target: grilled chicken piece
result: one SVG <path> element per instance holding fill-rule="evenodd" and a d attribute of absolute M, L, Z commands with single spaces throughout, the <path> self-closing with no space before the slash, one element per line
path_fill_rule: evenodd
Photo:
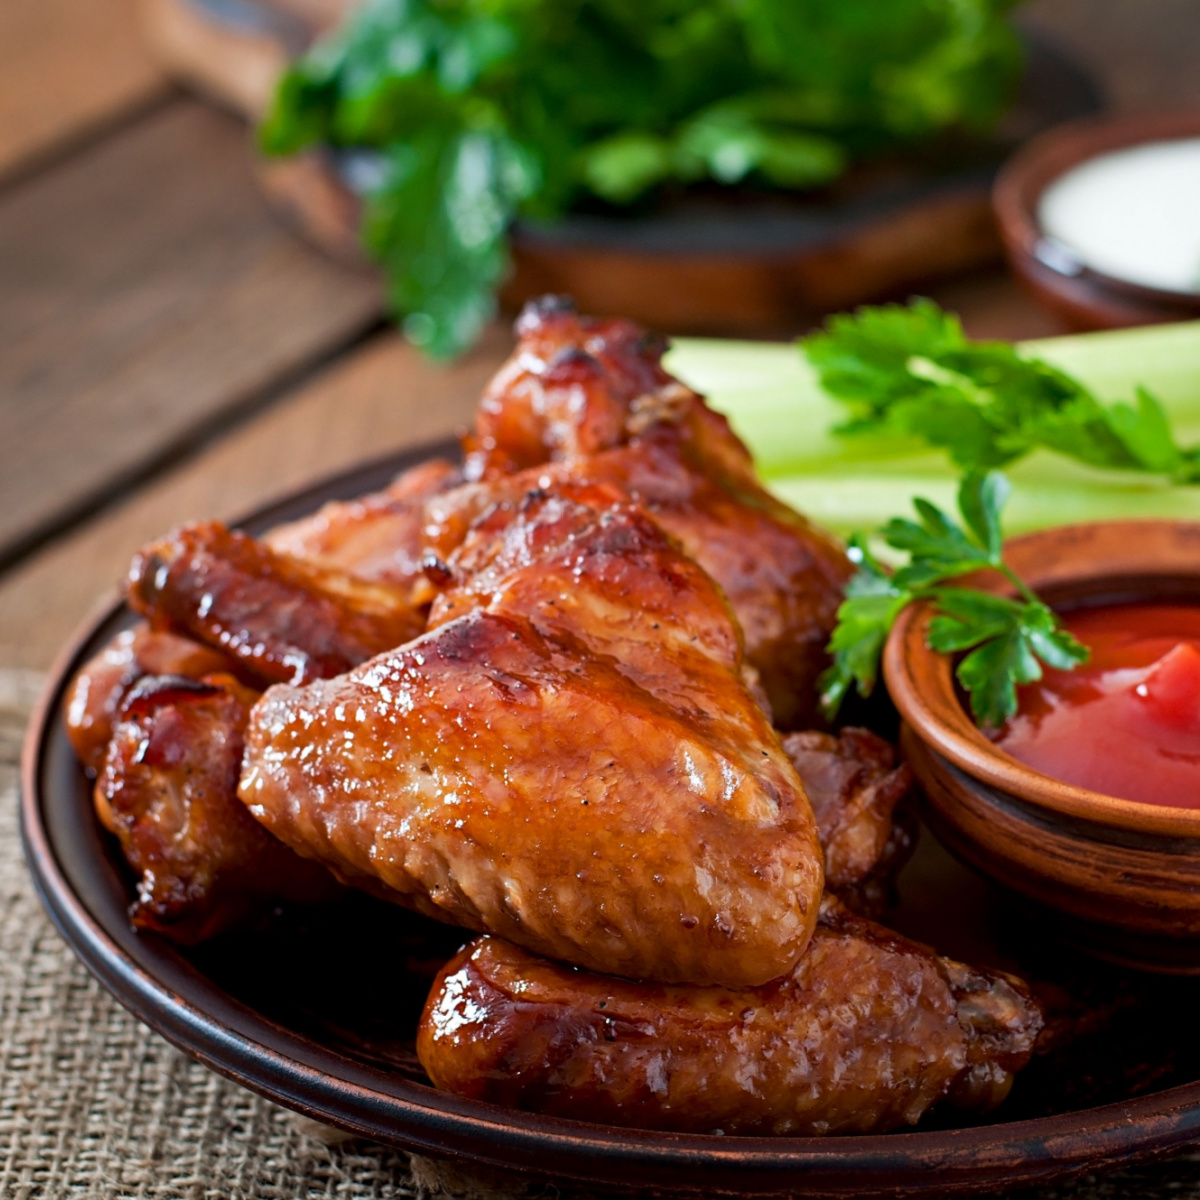
<path fill-rule="evenodd" d="M 102 822 L 118 839 L 125 857 L 139 879 L 130 915 L 136 927 L 158 930 L 183 943 L 198 942 L 237 922 L 263 905 L 282 899 L 313 901 L 331 897 L 339 889 L 322 867 L 301 858 L 262 829 L 238 801 L 236 793 L 247 713 L 257 696 L 228 675 L 209 675 L 203 681 L 176 676 L 146 676 L 136 682 L 123 700 L 95 791 L 95 806 Z"/>
<path fill-rule="evenodd" d="M 330 502 L 311 516 L 273 529 L 261 540 L 278 552 L 351 573 L 363 579 L 411 588 L 410 601 L 416 609 L 433 597 L 423 571 L 423 531 L 425 502 L 431 497 L 462 482 L 461 469 L 444 460 L 430 460 L 405 471 L 387 488 L 354 500 Z"/>
<path fill-rule="evenodd" d="M 896 765 L 894 746 L 868 730 L 848 726 L 835 735 L 814 731 L 792 733 L 783 738 L 783 745 L 803 783 L 815 816 L 824 853 L 826 888 L 859 914 L 874 917 L 881 915 L 890 901 L 894 876 L 910 855 L 915 836 L 913 820 L 896 818 L 897 806 L 911 790 L 912 776 L 907 764 Z"/>
<path fill-rule="evenodd" d="M 439 919 L 503 935 L 539 953 L 615 974 L 702 983 L 759 984 L 793 968 L 815 925 L 822 884 L 821 852 L 804 790 L 760 706 L 742 681 L 739 631 L 719 590 L 641 511 L 595 489 L 569 497 L 539 493 L 489 514 L 443 568 L 447 590 L 434 606 L 427 635 L 334 681 L 270 689 L 251 714 L 240 796 L 269 831 L 350 881 Z"/>
<path fill-rule="evenodd" d="M 284 899 L 323 899 L 340 891 L 328 871 L 298 856 L 259 827 L 237 798 L 246 715 L 258 694 L 236 680 L 306 680 L 344 670 L 407 640 L 425 624 L 424 611 L 413 609 L 407 590 L 367 581 L 278 553 L 247 536 L 210 523 L 185 527 L 136 555 L 129 577 L 129 603 L 153 623 L 122 634 L 84 667 L 73 683 L 65 713 L 68 732 L 84 766 L 99 774 L 93 796 L 101 821 L 117 835 L 127 861 L 141 880 L 132 913 L 135 926 L 155 928 L 185 943 L 204 939 L 269 903 Z M 210 644 L 202 645 L 173 631 L 184 631 Z"/>
<path fill-rule="evenodd" d="M 755 491 L 736 494 L 689 461 L 688 450 L 674 427 L 649 432 L 631 445 L 457 488 L 430 498 L 427 505 L 425 531 L 430 551 L 443 558 L 452 551 L 476 518 L 497 503 L 508 502 L 535 487 L 613 486 L 640 505 L 722 588 L 742 628 L 748 660 L 758 671 L 778 727 L 790 729 L 816 720 L 816 678 L 828 663 L 826 648 L 849 569 L 841 549 L 756 486 Z"/>
<path fill-rule="evenodd" d="M 550 963 L 492 936 L 476 939 L 445 967 L 434 986 L 419 1025 L 418 1058 L 436 1086 L 473 1099 L 571 1118 L 649 1129 L 753 1135 L 811 1135 L 882 1132 L 914 1123 L 935 1103 L 985 1110 L 1000 1102 L 1032 1052 L 1043 1018 L 1023 984 L 1006 975 L 967 968 L 864 920 L 827 898 L 809 950 L 783 979 L 748 989 L 673 987 L 612 979 Z"/>
<path fill-rule="evenodd" d="M 815 720 L 815 679 L 827 663 L 825 649 L 851 566 L 837 543 L 769 494 L 760 484 L 745 446 L 700 396 L 669 375 L 660 364 L 666 343 L 627 321 L 582 319 L 567 302 L 551 298 L 529 305 L 517 324 L 518 348 L 483 396 L 473 432 L 465 440 L 467 485 L 455 488 L 456 471 L 446 463 L 427 464 L 404 474 L 389 488 L 357 501 L 329 506 L 315 517 L 273 532 L 267 539 L 277 549 L 361 575 L 413 587 L 414 604 L 429 599 L 419 568 L 424 548 L 447 559 L 476 519 L 496 502 L 511 502 L 536 487 L 611 484 L 640 505 L 722 586 L 744 631 L 748 660 L 757 668 L 781 728 L 799 728 Z"/>
<path fill-rule="evenodd" d="M 384 650 L 406 643 L 424 628 L 425 614 L 414 607 L 407 589 L 363 580 L 351 574 L 280 554 L 246 534 L 230 530 L 215 521 L 179 527 L 166 538 L 143 549 L 133 560 L 128 579 L 128 603 L 157 627 L 183 632 L 231 656 L 243 669 L 263 681 L 301 683 L 342 673 Z"/>
<path fill-rule="evenodd" d="M 235 666 L 225 655 L 188 639 L 168 632 L 157 632 L 142 624 L 134 629 L 121 632 L 83 667 L 72 682 L 64 707 L 64 719 L 68 735 L 80 760 L 92 775 L 96 774 L 103 764 L 121 703 L 131 687 L 145 675 L 176 675 L 196 679 L 208 674 L 233 672 Z"/>
<path fill-rule="evenodd" d="M 200 941 L 271 902 L 283 899 L 322 899 L 338 891 L 329 873 L 280 844 L 255 822 L 237 798 L 246 715 L 257 696 L 233 678 L 233 673 L 259 680 L 304 680 L 341 671 L 406 640 L 425 623 L 402 591 L 281 555 L 245 535 L 214 523 L 184 527 L 136 556 L 129 576 L 130 603 L 161 628 L 142 627 L 117 637 L 74 681 L 66 710 L 67 728 L 84 764 L 99 773 L 94 795 L 101 821 L 117 835 L 126 858 L 141 881 L 132 913 L 135 925 L 158 929 L 181 941 Z M 183 630 L 211 644 L 201 645 L 170 630 Z"/>
<path fill-rule="evenodd" d="M 526 305 L 515 326 L 518 346 L 484 392 L 473 429 L 463 440 L 468 480 L 494 477 L 555 461 L 566 461 L 625 445 L 657 427 L 674 427 L 702 468 L 714 478 L 759 488 L 748 452 L 731 430 L 726 419 L 708 408 L 701 397 L 666 371 L 661 360 L 670 343 L 627 320 L 581 317 L 568 297 L 545 296 Z"/>
<path fill-rule="evenodd" d="M 825 650 L 851 566 L 839 544 L 769 494 L 757 479 L 749 453 L 722 416 L 710 410 L 699 395 L 668 374 L 660 364 L 666 341 L 649 336 L 630 321 L 581 318 L 569 303 L 551 297 L 528 305 L 517 324 L 518 348 L 484 394 L 473 433 L 465 441 L 467 478 L 490 484 L 481 492 L 430 504 L 431 512 L 452 513 L 456 502 L 478 511 L 506 474 L 526 471 L 504 494 L 519 495 L 537 482 L 553 488 L 565 481 L 615 484 L 647 511 L 723 588 L 744 631 L 747 657 L 760 674 L 780 728 L 799 728 L 815 720 L 815 679 L 827 663 Z M 444 554 L 465 523 L 461 520 L 432 535 Z"/>

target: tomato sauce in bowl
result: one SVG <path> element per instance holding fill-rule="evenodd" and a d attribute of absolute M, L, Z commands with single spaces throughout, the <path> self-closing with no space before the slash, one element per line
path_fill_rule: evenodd
<path fill-rule="evenodd" d="M 1082 609 L 1064 614 L 1062 623 L 1092 651 L 1088 662 L 1072 671 L 1047 669 L 1041 682 L 1020 688 L 1018 713 L 995 737 L 996 744 L 1019 761 L 1054 778 L 1118 798 L 1170 807 L 1200 809 L 1200 605 L 1179 603 L 1129 603 Z"/>

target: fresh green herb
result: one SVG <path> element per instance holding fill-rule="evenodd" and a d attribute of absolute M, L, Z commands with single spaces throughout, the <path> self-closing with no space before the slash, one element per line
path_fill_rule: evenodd
<path fill-rule="evenodd" d="M 1005 108 L 1019 67 L 1018 43 L 1004 15 L 1014 0 L 564 0 L 366 0 L 340 32 L 297 61 L 283 79 L 260 136 L 265 152 L 284 155 L 318 144 L 375 150 L 384 163 L 368 190 L 365 234 L 371 250 L 387 267 L 393 305 L 413 338 L 442 356 L 466 346 L 488 313 L 507 262 L 507 230 L 513 219 L 550 220 L 588 204 L 628 205 L 663 187 L 704 182 L 800 189 L 836 179 L 849 162 L 950 129 L 986 130 Z"/>
<path fill-rule="evenodd" d="M 967 471 L 1006 465 L 1040 446 L 1099 468 L 1148 472 L 1182 483 L 1200 482 L 1200 447 L 1179 447 L 1161 403 L 1143 387 L 1137 390 L 1135 402 L 1102 403 L 1084 384 L 1037 358 L 1026 358 L 1006 342 L 970 342 L 957 319 L 926 299 L 908 304 L 870 308 L 830 319 L 824 331 L 801 342 L 827 393 L 851 407 L 852 419 L 838 428 L 848 434 L 870 431 L 909 435 L 947 451 L 954 463 Z"/>
<path fill-rule="evenodd" d="M 887 546 L 909 554 L 908 563 L 890 575 L 872 555 L 861 537 L 852 538 L 849 552 L 859 568 L 849 584 L 829 646 L 834 662 L 819 681 L 823 711 L 832 720 L 851 687 L 867 697 L 876 683 L 884 642 L 900 611 L 917 599 L 931 600 L 938 611 L 929 624 L 928 645 L 942 653 L 966 652 L 955 672 L 968 695 L 976 721 L 986 727 L 999 727 L 1016 712 L 1016 686 L 1041 679 L 1042 664 L 1066 670 L 1087 660 L 1088 651 L 1061 627 L 1056 616 L 1003 561 L 1000 517 L 1011 487 L 999 471 L 972 471 L 962 481 L 958 501 L 962 525 L 925 499 L 913 500 L 918 520 L 894 518 L 880 531 Z M 1016 598 L 945 583 L 985 568 L 1000 572 L 1016 591 Z"/>

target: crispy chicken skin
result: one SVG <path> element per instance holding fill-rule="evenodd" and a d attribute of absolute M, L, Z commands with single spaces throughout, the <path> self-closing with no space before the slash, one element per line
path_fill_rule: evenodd
<path fill-rule="evenodd" d="M 618 975 L 703 983 L 758 984 L 792 969 L 815 925 L 822 885 L 821 852 L 804 790 L 765 715 L 742 680 L 739 632 L 719 588 L 639 510 L 594 490 L 570 496 L 536 493 L 488 516 L 444 567 L 448 590 L 435 604 L 427 635 L 329 683 L 271 688 L 252 712 L 240 795 L 256 817 L 285 843 L 328 864 L 339 876 L 443 920 L 502 935 L 541 954 Z"/>
<path fill-rule="evenodd" d="M 134 629 L 121 632 L 83 667 L 71 683 L 64 706 L 64 721 L 68 735 L 81 762 L 94 775 L 102 766 L 122 700 L 130 688 L 142 677 L 148 675 L 177 675 L 197 679 L 207 674 L 231 673 L 234 664 L 223 654 L 183 637 L 167 632 L 155 631 L 143 624 Z"/>
<path fill-rule="evenodd" d="M 356 576 L 278 553 L 248 535 L 213 522 L 181 526 L 164 539 L 143 549 L 135 556 L 128 577 L 129 604 L 155 626 L 184 633 L 229 655 L 247 672 L 264 681 L 305 682 L 338 674 L 414 637 L 424 626 L 424 614 L 414 609 L 406 589 L 366 581 Z"/>
<path fill-rule="evenodd" d="M 815 815 L 824 852 L 826 888 L 859 914 L 875 917 L 881 915 L 890 900 L 894 875 L 909 856 L 914 838 L 911 820 L 896 820 L 896 808 L 912 788 L 912 774 L 907 764 L 895 765 L 895 747 L 869 730 L 847 726 L 836 735 L 815 731 L 797 732 L 785 736 L 782 743 L 804 785 Z"/>
<path fill-rule="evenodd" d="M 882 1132 L 913 1123 L 941 1100 L 965 1108 L 989 1108 L 1005 1097 L 1014 1073 L 1028 1060 L 1043 1019 L 1021 982 L 999 973 L 970 970 L 854 915 L 828 898 L 809 949 L 787 977 L 753 989 L 674 987 L 617 980 L 547 962 L 494 937 L 477 938 L 448 963 L 435 983 L 420 1022 L 417 1045 L 420 1061 L 436 1086 L 470 1098 L 564 1117 L 650 1129 L 753 1135 L 813 1135 Z"/>
<path fill-rule="evenodd" d="M 520 494 L 540 479 L 548 487 L 567 481 L 614 484 L 642 506 L 722 586 L 744 631 L 747 657 L 760 674 L 780 728 L 796 728 L 814 722 L 815 679 L 826 664 L 825 649 L 851 568 L 839 544 L 768 493 L 758 480 L 749 453 L 722 416 L 709 409 L 700 396 L 665 372 L 660 361 L 667 344 L 628 321 L 581 318 L 569 303 L 552 297 L 530 304 L 517 322 L 518 347 L 484 394 L 473 433 L 464 440 L 467 478 L 504 489 L 503 476 L 525 470 L 522 478 L 508 485 L 508 495 Z M 470 493 L 431 505 L 430 534 L 452 544 L 458 524 L 436 533 L 436 511 L 453 512 L 455 504 L 485 503 Z"/>
<path fill-rule="evenodd" d="M 631 445 L 457 488 L 429 498 L 424 535 L 431 552 L 443 557 L 453 550 L 473 521 L 491 506 L 521 496 L 533 487 L 613 486 L 635 501 L 722 587 L 744 632 L 747 659 L 758 670 L 778 726 L 790 729 L 816 720 L 816 677 L 827 664 L 826 649 L 847 573 L 841 550 L 767 495 L 736 494 L 691 464 L 674 428 L 651 431 Z"/>
<path fill-rule="evenodd" d="M 239 804 L 236 793 L 247 713 L 256 696 L 229 675 L 212 675 L 201 681 L 178 676 L 144 676 L 125 695 L 95 788 L 95 807 L 104 825 L 117 837 L 127 861 L 140 879 L 130 915 L 135 927 L 158 930 L 183 943 L 197 942 L 237 922 L 262 905 L 279 899 L 314 900 L 333 896 L 337 885 L 319 865 L 302 859 L 263 830 Z"/>
<path fill-rule="evenodd" d="M 413 607 L 426 603 L 432 594 L 423 573 L 423 534 L 425 501 L 462 481 L 461 469 L 444 460 L 430 460 L 403 472 L 389 487 L 354 500 L 329 502 L 309 517 L 272 529 L 262 540 L 278 552 L 349 572 L 364 579 L 410 587 Z"/>

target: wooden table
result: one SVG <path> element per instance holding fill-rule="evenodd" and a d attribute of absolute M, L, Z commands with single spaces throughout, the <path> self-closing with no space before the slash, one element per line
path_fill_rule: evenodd
<path fill-rule="evenodd" d="M 134 548 L 175 521 L 204 516 L 230 517 L 285 489 L 363 458 L 448 434 L 468 417 L 481 385 L 506 352 L 508 334 L 497 326 L 470 357 L 448 369 L 429 365 L 385 324 L 377 279 L 327 261 L 281 226 L 267 210 L 250 177 L 248 133 L 235 119 L 170 86 L 141 48 L 134 0 L 5 0 L 0 6 L 0 665 L 43 669 L 101 592 L 119 579 Z M 1200 37 L 1200 5 L 1191 0 L 1036 0 L 1025 18 L 1061 35 L 1104 77 L 1120 106 L 1200 99 L 1193 51 Z M 934 288 L 935 298 L 959 311 L 976 335 L 1028 337 L 1056 331 L 1000 271 Z"/>
<path fill-rule="evenodd" d="M 370 456 L 443 437 L 468 419 L 482 385 L 511 344 L 506 328 L 492 328 L 476 351 L 449 369 L 429 365 L 386 325 L 377 278 L 327 261 L 277 223 L 251 180 L 248 132 L 236 119 L 174 88 L 148 58 L 139 39 L 136 0 L 0 0 L 0 668 L 45 669 L 77 623 L 121 577 L 135 548 L 179 520 L 236 515 L 281 492 Z M 1035 0 L 1024 18 L 1060 35 L 1105 80 L 1120 107 L 1200 101 L 1195 49 L 1200 42 L 1200 0 Z M 935 299 L 959 311 L 974 335 L 1024 339 L 1057 331 L 999 270 L 933 288 Z M 1185 1167 L 1174 1164 L 1168 1187 L 1184 1186 Z"/>

